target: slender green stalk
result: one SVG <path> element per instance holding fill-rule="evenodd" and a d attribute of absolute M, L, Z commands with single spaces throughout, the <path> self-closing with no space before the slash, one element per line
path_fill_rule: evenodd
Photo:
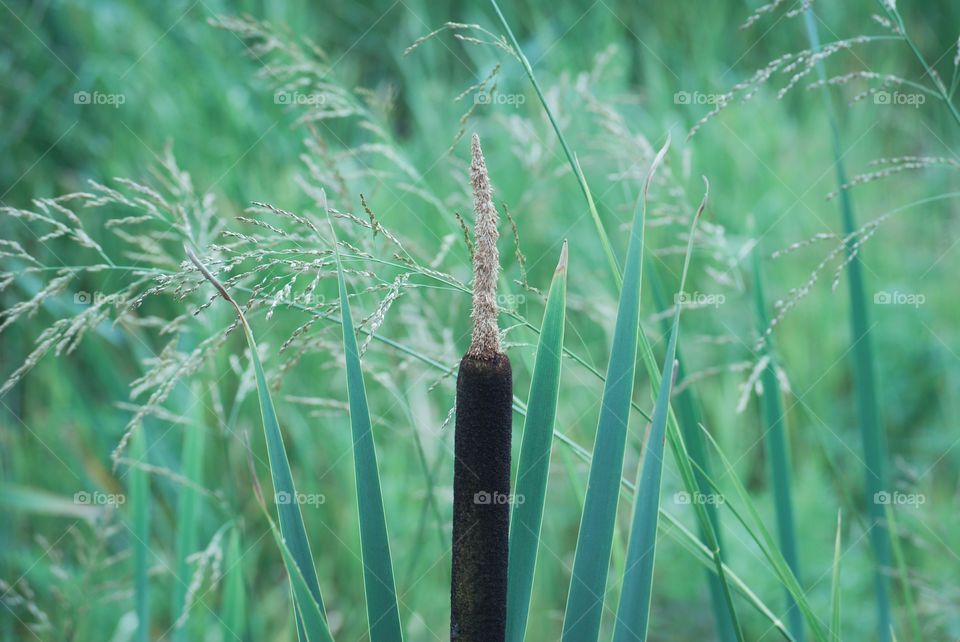
<path fill-rule="evenodd" d="M 887 522 L 891 535 L 892 550 L 899 577 L 911 631 L 912 642 L 922 642 L 923 637 L 915 609 L 915 602 L 909 576 L 909 572 L 897 532 L 895 513 L 893 506 L 888 502 L 883 504 Z"/>
<path fill-rule="evenodd" d="M 886 463 L 887 453 L 886 438 L 880 422 L 881 414 L 877 400 L 872 341 L 860 259 L 860 255 L 852 257 L 846 269 L 848 280 L 851 313 L 852 351 L 857 413 L 863 446 L 865 465 L 865 499 L 869 522 L 869 533 L 876 563 L 874 578 L 879 640 L 889 642 L 891 633 L 891 611 L 886 570 L 890 565 L 890 540 L 884 520 L 883 507 L 874 499 L 887 488 Z M 837 120 L 828 85 L 824 82 L 823 91 L 825 107 L 829 123 L 838 186 L 844 186 L 847 181 Z M 841 190 L 839 197 L 841 206 L 844 235 L 849 238 L 856 228 L 849 190 Z M 812 51 L 819 51 L 820 47 L 815 20 L 811 11 L 807 11 L 804 17 Z M 825 82 L 827 77 L 822 61 L 817 61 L 818 78 Z M 847 245 L 848 256 L 853 252 L 851 239 Z"/>
<path fill-rule="evenodd" d="M 673 393 L 672 404 L 690 459 L 709 476 L 710 466 L 700 428 L 696 403 L 692 387 L 686 387 L 681 391 Z M 723 584 L 715 569 L 706 573 L 718 638 L 722 642 L 732 642 L 737 639 L 737 633 L 724 594 Z M 646 270 L 651 287 L 655 305 L 658 310 L 666 310 L 668 305 L 658 273 L 648 257 Z M 708 502 L 705 507 L 717 544 L 718 556 L 722 561 L 721 550 L 720 521 L 716 505 Z M 680 346 L 676 346 L 676 381 L 683 381 L 686 375 Z M 709 490 L 705 477 L 698 471 L 694 471 L 697 492 L 707 494 Z M 666 317 L 663 322 L 665 336 L 669 336 L 671 329 L 671 321 Z M 706 542 L 707 536 L 700 526 L 701 538 Z"/>
<path fill-rule="evenodd" d="M 888 0 L 877 0 L 895 24 L 899 32 L 923 67 L 926 75 L 932 80 L 939 96 L 946 104 L 955 121 L 960 125 L 960 112 L 951 100 L 951 94 L 941 83 L 938 76 L 921 53 L 908 33 L 904 22 L 895 3 Z"/>
<path fill-rule="evenodd" d="M 146 642 L 151 639 L 150 632 L 149 586 L 148 573 L 150 550 L 150 489 L 148 473 L 142 468 L 132 467 L 129 472 L 129 486 L 132 520 L 134 579 L 134 598 L 137 617 L 137 628 L 136 639 L 140 642 Z M 146 451 L 144 428 L 134 432 L 132 439 L 132 459 L 137 462 L 143 462 Z"/>
<path fill-rule="evenodd" d="M 190 566 L 187 562 L 187 557 L 197 549 L 200 494 L 196 488 L 203 486 L 203 458 L 206 427 L 203 423 L 202 403 L 195 403 L 192 423 L 186 426 L 181 456 L 183 477 L 191 482 L 196 486 L 181 485 L 178 490 L 176 547 L 176 566 L 173 588 L 172 616 L 174 623 L 178 622 L 185 607 L 185 601 L 190 575 Z M 177 641 L 188 639 L 188 619 L 181 626 L 177 626 L 172 633 L 172 638 Z"/>
<path fill-rule="evenodd" d="M 762 374 L 763 395 L 762 400 L 764 423 L 764 435 L 773 489 L 778 537 L 782 554 L 795 577 L 800 578 L 791 484 L 791 462 L 788 437 L 786 431 L 786 419 L 781 396 L 776 364 L 773 353 L 771 335 L 762 345 L 758 355 L 762 359 L 768 359 Z M 758 248 L 753 247 L 753 271 L 756 312 L 759 332 L 764 333 L 768 323 Z M 786 609 L 791 631 L 797 640 L 804 640 L 803 617 L 790 593 L 786 590 Z"/>
<path fill-rule="evenodd" d="M 840 565 L 841 553 L 842 521 L 841 510 L 837 511 L 837 526 L 835 540 L 831 587 L 831 615 L 830 642 L 840 642 L 841 638 L 841 594 L 839 588 Z"/>
<path fill-rule="evenodd" d="M 513 46 L 516 54 L 531 82 L 557 135 L 566 156 L 574 172 L 582 192 L 587 201 L 588 207 L 607 257 L 610 270 L 619 290 L 622 283 L 622 277 L 615 256 L 599 215 L 591 193 L 581 168 L 569 146 L 553 114 L 548 105 L 544 94 L 535 76 L 532 68 L 503 14 L 496 0 L 490 1 Z"/>

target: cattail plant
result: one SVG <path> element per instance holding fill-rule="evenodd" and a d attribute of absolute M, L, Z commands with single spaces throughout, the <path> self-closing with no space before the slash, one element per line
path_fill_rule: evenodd
<path fill-rule="evenodd" d="M 472 141 L 471 179 L 474 195 L 476 249 L 473 262 L 475 275 L 472 316 L 474 324 L 470 346 L 459 365 L 456 398 L 451 604 L 451 640 L 492 642 L 505 639 L 509 524 L 509 502 L 512 413 L 512 374 L 510 362 L 501 345 L 497 317 L 496 287 L 500 267 L 498 249 L 498 216 L 492 201 L 490 183 L 478 136 L 474 134 Z"/>

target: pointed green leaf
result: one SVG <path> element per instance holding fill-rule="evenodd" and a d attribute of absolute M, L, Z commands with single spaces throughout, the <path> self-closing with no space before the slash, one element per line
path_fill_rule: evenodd
<path fill-rule="evenodd" d="M 791 472 L 788 437 L 786 433 L 786 417 L 782 402 L 776 362 L 771 349 L 772 337 L 763 342 L 758 356 L 769 359 L 762 373 L 763 394 L 762 399 L 764 421 L 763 428 L 771 479 L 774 493 L 777 530 L 781 551 L 795 577 L 800 578 L 791 484 Z M 754 289 L 758 329 L 762 335 L 767 326 L 767 320 L 763 284 L 757 247 L 752 250 L 753 258 Z M 804 639 L 803 615 L 787 591 L 786 606 L 791 632 L 799 641 Z"/>
<path fill-rule="evenodd" d="M 262 420 L 268 452 L 268 459 L 275 493 L 274 497 L 277 507 L 281 535 L 295 568 L 287 568 L 296 596 L 297 584 L 293 582 L 293 577 L 299 574 L 309 592 L 312 601 L 316 603 L 326 626 L 324 609 L 318 579 L 314 565 L 290 468 L 274 407 L 252 331 L 239 305 L 189 248 L 186 248 L 187 255 L 207 280 L 211 282 L 221 295 L 233 305 L 241 321 L 249 347 L 255 375 Z M 300 623 L 298 614 L 298 629 Z"/>
<path fill-rule="evenodd" d="M 337 264 L 351 424 L 353 433 L 353 446 L 360 529 L 362 562 L 364 570 L 364 582 L 370 637 L 372 642 L 394 642 L 402 639 L 394 576 L 372 429 L 358 350 L 338 246 L 334 235 Z"/>
<path fill-rule="evenodd" d="M 652 589 L 665 437 L 675 369 L 676 346 L 682 305 L 678 301 L 675 311 L 652 421 L 637 482 L 631 530 L 614 634 L 615 642 L 646 639 L 652 593 Z M 691 227 L 680 284 L 680 294 L 684 292 L 697 221 L 708 199 L 706 193 Z"/>
<path fill-rule="evenodd" d="M 513 642 L 522 642 L 525 633 L 539 543 L 559 390 L 565 317 L 567 258 L 567 244 L 565 240 L 549 292 L 538 344 L 523 431 L 515 490 L 515 496 L 524 500 L 515 504 L 512 513 L 509 546 L 507 619 L 506 640 Z"/>
<path fill-rule="evenodd" d="M 637 200 L 628 249 L 622 289 L 620 295 L 612 348 L 602 397 L 601 408 L 578 539 L 563 628 L 563 642 L 575 642 L 598 639 L 614 532 L 620 482 L 636 365 L 639 325 L 640 294 L 644 245 L 644 233 L 647 190 L 655 170 L 666 154 L 670 141 L 669 137 L 652 163 L 643 191 Z"/>

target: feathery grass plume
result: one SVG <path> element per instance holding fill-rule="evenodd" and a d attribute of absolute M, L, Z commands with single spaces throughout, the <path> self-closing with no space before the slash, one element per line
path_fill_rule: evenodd
<path fill-rule="evenodd" d="M 498 217 L 492 201 L 490 183 L 478 136 L 474 134 L 472 141 L 471 180 L 474 192 L 476 250 L 474 256 L 473 332 L 470 347 L 461 361 L 457 379 L 456 405 L 450 638 L 460 642 L 501 642 L 505 639 L 506 620 L 511 439 L 513 394 L 511 363 L 502 349 L 497 321 L 496 287 L 500 267 L 497 247 Z"/>

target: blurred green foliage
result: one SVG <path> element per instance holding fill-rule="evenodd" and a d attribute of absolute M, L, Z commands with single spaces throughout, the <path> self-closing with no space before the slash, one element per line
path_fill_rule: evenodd
<path fill-rule="evenodd" d="M 561 240 L 571 238 L 571 297 L 613 310 L 602 250 L 581 196 L 519 63 L 444 34 L 402 57 L 409 44 L 451 19 L 500 31 L 486 4 L 417 0 L 317 5 L 282 1 L 182 0 L 158 3 L 7 0 L 0 11 L 0 206 L 28 207 L 31 199 L 86 189 L 86 180 L 145 179 L 167 142 L 200 191 L 213 191 L 222 217 L 236 217 L 252 201 L 266 201 L 293 212 L 313 204 L 297 185 L 304 132 L 257 73 L 239 37 L 210 25 L 221 15 L 249 14 L 320 45 L 340 85 L 366 88 L 379 98 L 395 141 L 435 194 L 464 192 L 442 162 L 469 104 L 452 100 L 502 61 L 500 91 L 526 96 L 522 105 L 482 105 L 469 127 L 480 130 L 497 195 L 515 215 L 531 284 L 546 289 Z M 756 4 L 617 2 L 506 6 L 506 13 L 579 155 L 618 256 L 623 258 L 633 194 L 614 184 L 593 136 L 599 125 L 593 114 L 562 109 L 573 98 L 568 81 L 593 68 L 595 56 L 616 47 L 599 83 L 604 99 L 624 113 L 631 128 L 659 146 L 669 130 L 675 142 L 669 161 L 693 195 L 703 173 L 712 183 L 706 221 L 725 227 L 731 287 L 721 310 L 685 314 L 682 347 L 687 373 L 719 371 L 694 386 L 704 420 L 772 523 L 774 514 L 763 455 L 758 403 L 734 412 L 746 373 L 728 368 L 749 358 L 755 335 L 749 306 L 748 217 L 756 219 L 768 297 L 775 299 L 802 285 L 825 253 L 813 246 L 772 261 L 771 252 L 840 227 L 837 206 L 822 199 L 835 188 L 822 100 L 799 87 L 780 101 L 769 86 L 742 107 L 730 107 L 685 144 L 684 135 L 711 106 L 676 104 L 675 92 L 721 93 L 783 53 L 806 48 L 802 21 L 769 17 L 742 33 L 738 27 Z M 47 613 L 57 631 L 37 631 L 39 639 L 131 639 L 130 533 L 120 519 L 97 527 L 34 499 L 16 505 L 17 494 L 32 488 L 68 498 L 83 489 L 122 493 L 123 469 L 113 474 L 109 457 L 129 417 L 129 383 L 143 373 L 142 360 L 163 346 L 151 338 L 104 324 L 67 358 L 46 357 L 0 401 L 0 567 L 3 639 L 32 639 L 26 627 L 41 620 L 25 603 Z M 872 307 L 879 385 L 896 489 L 926 495 L 924 505 L 897 513 L 923 631 L 931 640 L 960 637 L 956 578 L 960 539 L 956 503 L 960 331 L 955 276 L 960 266 L 960 200 L 933 201 L 889 219 L 862 250 L 868 292 L 922 292 L 924 305 Z M 856 517 L 862 484 L 850 378 L 844 282 L 831 294 L 832 268 L 776 330 L 779 361 L 792 385 L 785 399 L 792 450 L 800 554 L 812 604 L 827 613 L 837 507 L 848 513 L 842 567 L 844 639 L 861 639 L 872 628 L 870 551 Z M 403 620 L 409 639 L 445 639 L 451 430 L 438 431 L 452 400 L 449 382 L 428 394 L 400 374 L 396 392 L 381 384 L 369 390 L 375 426 Z M 318 418 L 281 400 L 303 394 L 346 399 L 335 368 L 324 355 L 306 355 L 276 395 L 295 474 L 333 498 L 305 517 L 336 639 L 356 639 L 366 632 L 351 462 L 338 456 L 350 445 L 348 420 L 341 411 Z M 204 483 L 219 496 L 203 496 L 198 528 L 201 549 L 228 521 L 240 524 L 249 640 L 294 636 L 282 563 L 253 502 L 243 436 L 258 433 L 255 399 L 233 405 L 240 381 L 229 360 L 244 353 L 238 336 L 212 367 L 196 377 L 214 382 L 220 396 L 202 414 L 214 433 L 206 450 Z M 937 104 L 890 109 L 866 99 L 839 111 L 848 169 L 859 174 L 875 158 L 911 155 L 956 157 L 960 130 Z M 534 588 L 529 639 L 557 640 L 587 471 L 562 453 L 553 469 L 542 541 L 555 555 L 541 557 Z M 703 572 L 673 540 L 664 537 L 656 567 L 651 635 L 653 640 L 706 639 L 713 633 Z M 176 479 L 154 475 L 152 605 L 155 637 L 168 632 L 178 493 Z M 452 213 L 408 204 L 380 184 L 365 193 L 378 218 L 426 256 L 436 254 L 442 235 L 460 232 Z M 902 173 L 852 192 L 862 223 L 897 207 L 958 189 L 955 169 Z M 960 4 L 939 0 L 902 7 L 912 37 L 948 80 L 960 30 Z M 920 80 L 923 73 L 902 42 L 876 43 L 827 61 L 832 76 L 864 68 Z M 601 382 L 565 380 L 557 427 L 587 449 L 593 441 Z M 879 32 L 872 2 L 815 3 L 823 41 Z M 732 520 L 726 520 L 727 561 L 768 604 L 779 606 L 782 592 Z M 41 328 L 71 305 L 57 300 L 0 334 L 0 379 L 24 361 Z M 602 371 L 612 327 L 573 310 L 566 341 Z M 151 465 L 180 472 L 181 425 L 151 419 L 145 426 Z M 220 593 L 208 580 L 191 615 L 189 639 L 217 639 Z M 672 461 L 666 463 L 663 504 L 693 526 L 692 516 L 669 500 L 679 487 Z M 37 292 L 39 281 L 27 278 L 0 293 L 2 309 Z M 274 351 L 297 324 L 279 315 L 263 327 Z M 625 476 L 632 479 L 645 426 L 634 414 Z M 677 287 L 679 257 L 667 254 L 654 261 L 669 291 Z M 748 639 L 775 639 L 764 618 L 745 608 Z M 365 142 L 357 132 L 331 124 L 320 132 L 348 147 Z M 76 104 L 77 91 L 124 96 L 119 106 Z M 173 319 L 185 306 L 169 297 L 144 306 L 153 315 Z M 0 237 L 32 241 L 21 221 L 2 217 Z M 543 175 L 525 175 L 523 147 L 542 156 Z M 181 384 L 167 405 L 187 416 L 192 397 Z M 430 425 L 424 454 L 413 446 L 413 420 Z M 527 390 L 533 357 L 525 353 L 520 362 L 516 391 Z M 520 275 L 505 232 L 501 249 L 510 281 Z M 675 234 L 653 231 L 651 249 L 677 244 Z M 649 407 L 648 382 L 639 378 L 634 400 Z M 231 311 L 215 305 L 207 314 L 227 325 Z M 695 268 L 695 287 L 709 293 L 712 282 Z M 648 331 L 662 352 L 666 340 L 650 322 Z M 838 88 L 843 103 L 860 89 Z M 643 315 L 657 313 L 645 292 Z M 60 253 L 54 264 L 84 260 Z M 531 123 L 507 130 L 513 117 Z M 542 313 L 530 296 L 529 317 Z M 466 311 L 462 296 L 449 309 Z M 466 158 L 463 140 L 452 154 Z"/>

